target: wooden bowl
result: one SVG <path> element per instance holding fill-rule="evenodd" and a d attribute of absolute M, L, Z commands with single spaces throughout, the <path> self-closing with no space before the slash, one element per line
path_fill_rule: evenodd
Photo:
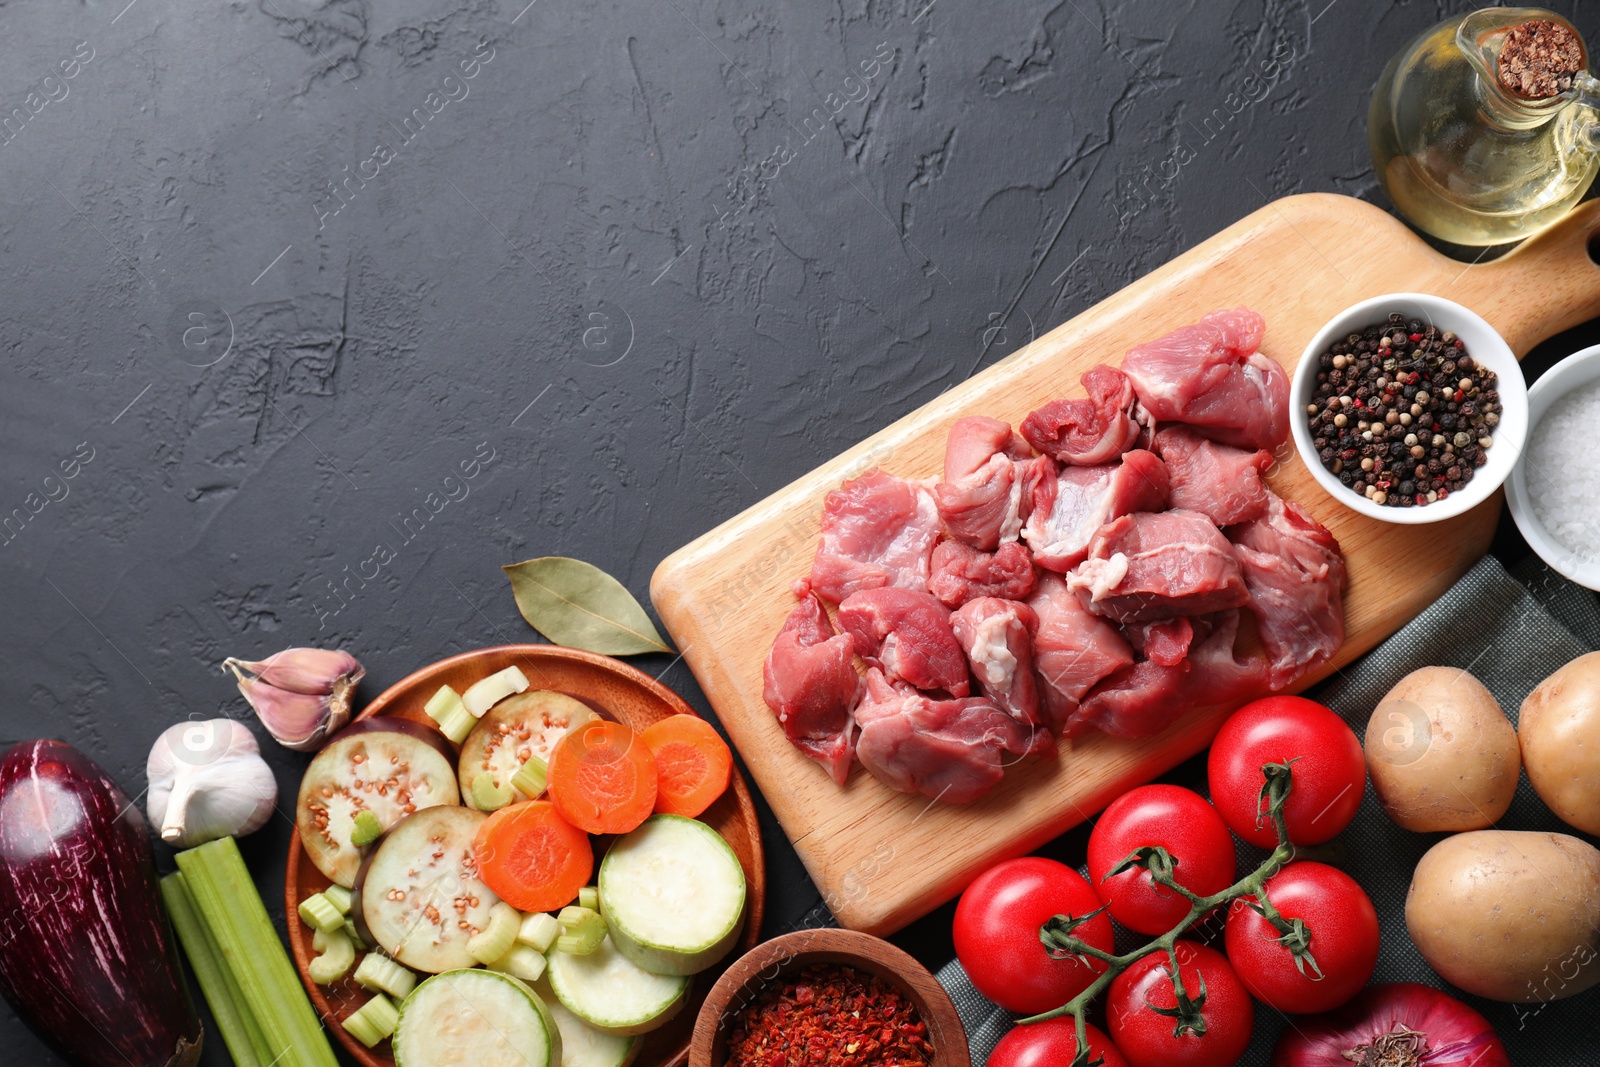
<path fill-rule="evenodd" d="M 383 692 L 360 712 L 357 719 L 387 715 L 435 725 L 424 709 L 425 701 L 446 683 L 463 692 L 472 682 L 513 664 L 521 668 L 535 688 L 562 692 L 603 709 L 606 715 L 639 731 L 672 714 L 696 714 L 675 692 L 643 673 L 608 656 L 548 645 L 510 645 L 477 650 L 445 659 L 417 671 Z M 329 886 L 329 880 L 308 860 L 297 834 L 289 850 L 285 890 L 285 910 L 292 953 L 302 980 L 321 1019 L 361 1067 L 395 1067 L 388 1043 L 369 1050 L 359 1043 L 339 1024 L 370 998 L 350 977 L 326 987 L 313 984 L 308 973 L 312 931 L 296 916 L 300 900 Z M 729 788 L 700 818 L 725 838 L 742 865 L 747 883 L 747 908 L 738 950 L 748 950 L 758 942 L 764 907 L 764 860 L 756 811 L 747 784 L 735 767 Z M 725 964 L 692 979 L 689 1004 L 670 1023 L 645 1038 L 635 1067 L 679 1067 L 686 1061 L 695 1011 Z"/>
<path fill-rule="evenodd" d="M 689 1067 L 725 1067 L 727 1058 L 725 1022 L 766 984 L 795 969 L 811 963 L 838 963 L 878 976 L 911 1000 L 926 1025 L 934 1050 L 933 1067 L 971 1067 L 969 1047 L 961 1020 L 951 997 L 928 970 L 906 952 L 873 935 L 845 929 L 816 929 L 791 932 L 757 946 L 727 968 L 700 1006 L 689 1051 Z"/>

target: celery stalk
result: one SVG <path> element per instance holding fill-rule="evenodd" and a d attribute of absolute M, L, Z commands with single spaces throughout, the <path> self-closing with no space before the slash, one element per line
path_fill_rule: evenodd
<path fill-rule="evenodd" d="M 177 862 L 201 918 L 214 935 L 225 966 L 235 973 L 243 1000 L 255 1013 L 275 1067 L 338 1067 L 330 1045 L 245 866 L 234 838 L 226 837 L 177 854 Z"/>
<path fill-rule="evenodd" d="M 203 995 L 212 1012 L 222 1037 L 237 1067 L 267 1067 L 268 1062 L 263 1056 L 266 1046 L 253 1019 L 210 940 L 184 883 L 182 874 L 175 872 L 161 879 L 160 889 L 169 917 Z"/>

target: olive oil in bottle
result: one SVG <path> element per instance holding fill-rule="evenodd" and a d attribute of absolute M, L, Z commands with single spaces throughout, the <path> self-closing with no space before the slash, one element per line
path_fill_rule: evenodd
<path fill-rule="evenodd" d="M 1376 85 L 1369 112 L 1369 141 L 1377 177 L 1396 208 L 1422 231 L 1459 245 L 1486 246 L 1521 240 L 1554 223 L 1582 198 L 1600 168 L 1600 83 L 1589 73 L 1587 49 L 1569 22 L 1547 11 L 1525 8 L 1490 8 L 1442 22 L 1417 38 L 1390 61 Z"/>

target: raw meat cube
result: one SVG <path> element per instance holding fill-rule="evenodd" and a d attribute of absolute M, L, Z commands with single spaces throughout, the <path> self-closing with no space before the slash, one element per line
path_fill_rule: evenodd
<path fill-rule="evenodd" d="M 952 630 L 950 611 L 928 593 L 894 588 L 880 588 L 853 593 L 839 608 L 839 626 L 853 637 L 855 650 L 870 666 L 880 668 L 891 681 L 903 681 L 919 689 L 947 691 L 954 696 L 965 697 L 971 691 L 966 657 Z"/>
<path fill-rule="evenodd" d="M 1250 599 L 1233 547 L 1209 519 L 1197 512 L 1177 510 L 1159 513 L 1141 512 L 1121 517 L 1099 529 L 1090 547 L 1089 557 L 1067 577 L 1068 588 L 1077 593 L 1089 610 L 1127 625 L 1185 615 L 1198 615 L 1245 605 Z"/>
<path fill-rule="evenodd" d="M 836 633 L 820 598 L 807 593 L 790 614 L 769 652 L 764 668 L 764 698 L 780 722 L 788 739 L 806 754 L 821 764 L 838 784 L 844 784 L 853 759 L 855 727 L 851 714 L 862 685 L 854 665 L 854 646 L 850 635 Z"/>
<path fill-rule="evenodd" d="M 858 590 L 888 586 L 916 590 L 926 589 L 931 553 L 940 531 L 940 520 L 932 495 L 921 486 L 875 468 L 826 495 L 820 541 L 809 578 L 809 589 L 836 605 Z"/>

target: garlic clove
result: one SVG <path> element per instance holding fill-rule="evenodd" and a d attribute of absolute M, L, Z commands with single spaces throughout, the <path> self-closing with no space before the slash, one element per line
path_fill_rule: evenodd
<path fill-rule="evenodd" d="M 242 668 L 272 687 L 296 693 L 314 695 L 329 695 L 353 688 L 364 676 L 364 669 L 354 657 L 344 651 L 307 648 L 289 648 L 259 662 L 244 661 L 231 657 L 224 661 L 224 667 L 232 669 L 237 677 Z"/>
<path fill-rule="evenodd" d="M 348 688 L 338 696 L 294 693 L 271 686 L 257 679 L 240 676 L 237 686 L 271 736 L 282 745 L 296 751 L 313 751 L 319 749 L 325 740 L 349 721 L 351 707 Z"/>

